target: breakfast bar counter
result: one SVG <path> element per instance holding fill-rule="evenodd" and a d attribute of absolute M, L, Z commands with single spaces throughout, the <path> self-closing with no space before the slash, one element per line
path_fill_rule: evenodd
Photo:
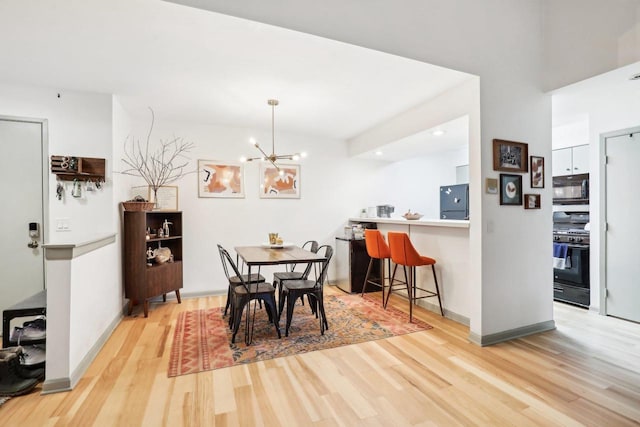
<path fill-rule="evenodd" d="M 469 282 L 470 258 L 470 241 L 469 237 L 470 225 L 470 220 L 447 220 L 433 219 L 407 220 L 403 218 L 368 218 L 354 217 L 349 219 L 349 225 L 355 225 L 361 223 L 375 223 L 378 229 L 385 237 L 389 231 L 404 232 L 408 234 L 412 242 L 420 254 L 436 259 L 435 267 L 442 296 L 442 302 L 446 316 L 463 324 L 469 324 L 471 306 L 469 297 L 472 293 L 471 286 Z M 427 288 L 433 287 L 433 281 L 431 269 L 423 268 L 417 268 L 418 283 L 425 283 Z M 431 299 L 420 300 L 419 304 L 439 313 L 439 305 L 432 303 Z M 398 277 L 403 279 L 402 270 L 398 269 Z"/>
<path fill-rule="evenodd" d="M 369 223 L 392 224 L 416 226 L 452 227 L 457 228 L 469 228 L 469 220 L 452 220 L 430 219 L 409 220 L 402 218 L 382 218 L 376 217 L 372 218 L 354 217 L 348 220 L 353 223 L 363 223 L 361 222 Z"/>

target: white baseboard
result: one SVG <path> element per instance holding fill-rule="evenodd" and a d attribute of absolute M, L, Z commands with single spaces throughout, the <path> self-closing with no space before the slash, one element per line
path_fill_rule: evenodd
<path fill-rule="evenodd" d="M 530 335 L 555 329 L 556 328 L 555 323 L 552 319 L 548 321 L 542 322 L 535 324 L 509 330 L 481 336 L 470 331 L 469 338 L 471 342 L 480 346 L 487 346 L 514 339 Z"/>

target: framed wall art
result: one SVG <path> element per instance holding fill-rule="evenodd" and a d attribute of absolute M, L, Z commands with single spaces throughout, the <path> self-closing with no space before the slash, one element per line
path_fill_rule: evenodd
<path fill-rule="evenodd" d="M 513 174 L 500 174 L 500 205 L 513 205 L 522 206 L 522 176 Z"/>
<path fill-rule="evenodd" d="M 493 169 L 497 171 L 514 172 L 528 172 L 528 144 L 518 142 L 495 139 L 493 141 Z"/>
<path fill-rule="evenodd" d="M 244 186 L 243 164 L 238 162 L 229 162 L 214 160 L 198 160 L 198 196 L 202 198 L 245 198 Z"/>
<path fill-rule="evenodd" d="M 282 174 L 279 173 L 278 169 L 271 164 L 267 163 L 261 163 L 260 168 L 260 198 L 300 198 L 300 165 L 282 164 L 278 164 Z"/>
<path fill-rule="evenodd" d="M 541 198 L 540 194 L 525 194 L 524 197 L 524 208 L 527 209 L 540 209 L 541 207 Z"/>
<path fill-rule="evenodd" d="M 531 188 L 544 188 L 544 157 L 532 156 L 530 158 L 530 182 Z"/>

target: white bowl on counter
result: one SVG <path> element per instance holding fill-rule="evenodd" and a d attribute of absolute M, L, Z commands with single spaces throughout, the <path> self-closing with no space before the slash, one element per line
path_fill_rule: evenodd
<path fill-rule="evenodd" d="M 423 215 L 418 213 L 412 213 L 408 212 L 403 215 L 403 219 L 404 218 L 408 220 L 418 220 L 423 217 Z"/>

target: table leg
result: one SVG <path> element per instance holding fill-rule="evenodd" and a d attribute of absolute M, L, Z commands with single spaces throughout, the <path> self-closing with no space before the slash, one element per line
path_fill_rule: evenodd
<path fill-rule="evenodd" d="M 253 332 L 251 318 L 251 288 L 252 284 L 251 282 L 252 266 L 248 263 L 248 281 L 247 285 L 248 289 L 248 300 L 246 305 L 247 309 L 245 327 L 245 344 L 250 345 L 252 341 Z"/>

